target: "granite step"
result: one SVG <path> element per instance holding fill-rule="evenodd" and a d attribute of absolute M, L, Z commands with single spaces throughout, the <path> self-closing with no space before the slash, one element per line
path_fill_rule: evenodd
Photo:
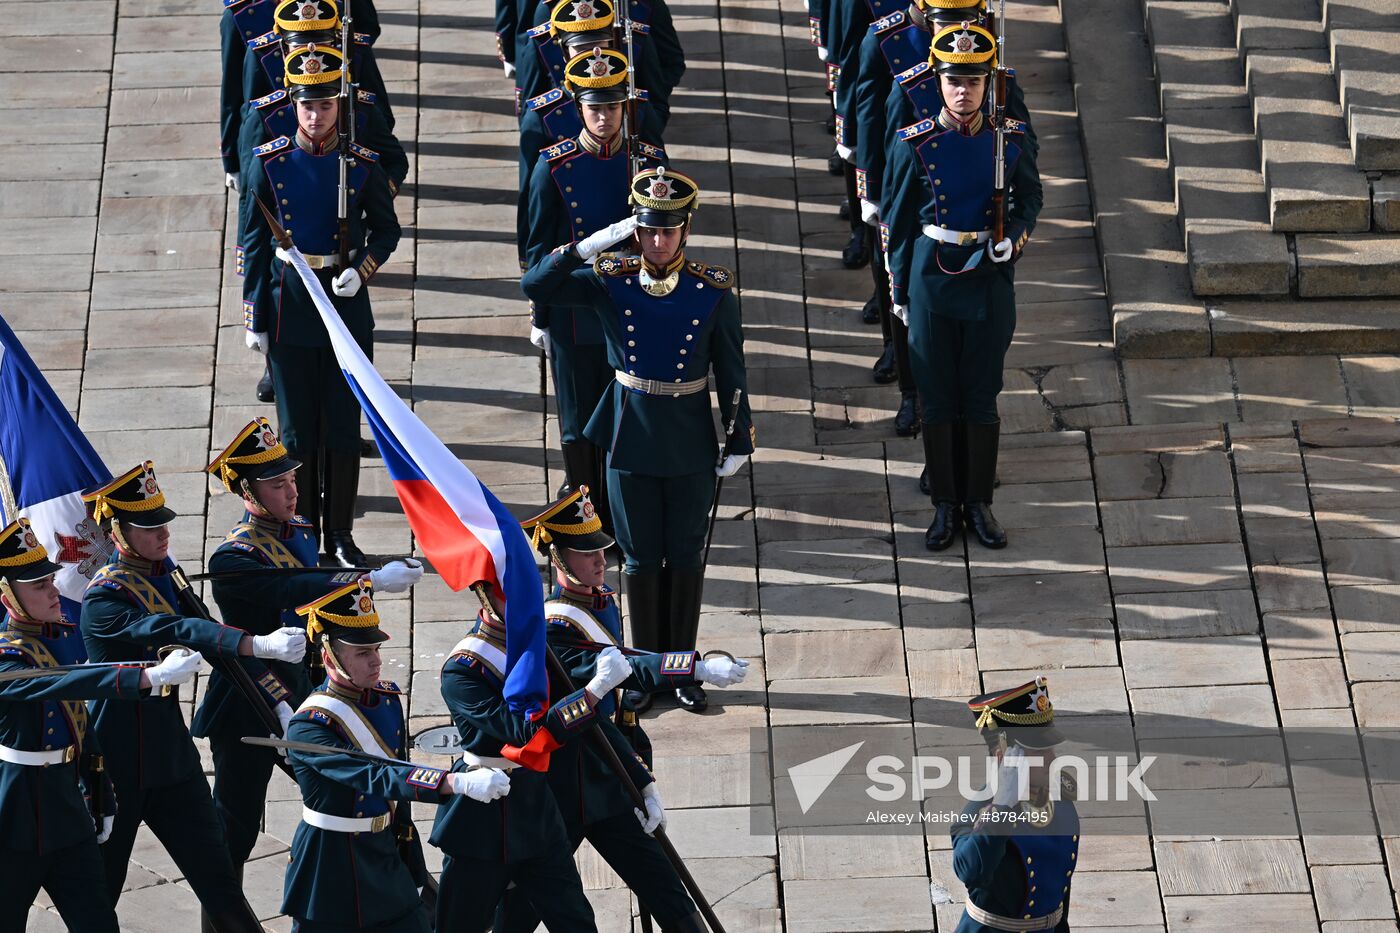
<path fill-rule="evenodd" d="M 1400 0 L 1323 0 L 1323 18 L 1331 64 L 1335 74 L 1341 107 L 1347 123 L 1350 144 L 1357 167 L 1366 171 L 1400 171 Z"/>

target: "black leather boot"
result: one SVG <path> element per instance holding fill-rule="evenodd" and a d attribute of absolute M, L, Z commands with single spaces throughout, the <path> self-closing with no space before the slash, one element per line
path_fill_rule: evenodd
<path fill-rule="evenodd" d="M 893 346 L 890 341 L 886 341 L 881 355 L 872 368 L 872 377 L 874 382 L 878 384 L 888 384 L 898 379 L 894 363 L 894 355 Z"/>
<path fill-rule="evenodd" d="M 999 443 L 999 421 L 986 424 L 967 422 L 966 493 L 964 501 L 964 517 L 980 544 L 991 549 L 1002 549 L 1008 544 L 1005 531 L 992 513 L 991 506 Z"/>
<path fill-rule="evenodd" d="M 853 229 L 850 239 L 842 253 L 842 265 L 848 269 L 858 269 L 867 265 L 870 260 L 870 250 L 865 225 L 861 224 L 858 228 Z"/>
<path fill-rule="evenodd" d="M 670 631 L 663 650 L 693 650 L 697 643 L 704 577 L 703 570 L 668 570 L 669 582 L 669 611 Z M 708 701 L 705 691 L 700 685 L 676 689 L 676 694 L 679 706 L 689 711 L 699 713 L 707 709 Z"/>
<path fill-rule="evenodd" d="M 880 301 L 879 296 L 873 294 L 862 307 L 861 317 L 864 324 L 871 325 L 880 323 L 881 314 Z"/>
<path fill-rule="evenodd" d="M 591 444 L 595 457 L 593 478 L 590 482 L 590 498 L 603 527 L 602 531 L 610 537 L 615 537 L 611 517 L 610 500 L 607 485 L 607 450 Z"/>
<path fill-rule="evenodd" d="M 921 493 L 926 496 L 930 495 L 930 484 L 927 464 L 920 473 L 918 482 L 918 486 Z"/>
<path fill-rule="evenodd" d="M 845 162 L 838 153 L 834 152 L 828 158 L 827 166 L 829 174 L 836 176 L 843 175 Z M 834 133 L 834 126 L 832 132 Z"/>
<path fill-rule="evenodd" d="M 259 401 L 265 403 L 271 403 L 275 401 L 275 390 L 270 371 L 270 364 L 265 362 L 265 369 L 256 386 L 256 396 Z"/>
<path fill-rule="evenodd" d="M 367 558 L 354 541 L 352 533 L 359 481 L 360 459 L 358 452 L 350 453 L 325 451 L 325 513 L 324 518 L 325 540 L 325 554 L 342 568 L 366 567 Z"/>
<path fill-rule="evenodd" d="M 923 442 L 930 488 L 929 495 L 935 507 L 935 517 L 925 534 L 925 547 L 933 551 L 943 551 L 953 543 L 961 526 L 960 513 L 957 503 L 953 472 L 953 424 L 945 422 L 923 425 Z"/>
<path fill-rule="evenodd" d="M 902 393 L 900 405 L 895 417 L 894 424 L 896 435 L 902 437 L 910 437 L 915 435 L 919 432 L 920 418 L 919 408 L 917 402 L 917 393 L 913 392 Z"/>
<path fill-rule="evenodd" d="M 635 573 L 623 573 L 623 581 L 627 604 L 627 617 L 632 647 L 653 652 L 664 650 L 667 646 L 662 644 L 663 615 L 667 611 L 663 604 L 663 571 Z M 628 690 L 624 694 L 624 702 L 639 715 L 649 709 L 653 701 L 653 694 L 644 691 Z"/>
<path fill-rule="evenodd" d="M 559 491 L 560 497 L 567 495 L 582 484 L 587 484 L 590 488 L 590 496 L 598 484 L 595 476 L 596 470 L 596 447 L 586 439 L 573 442 L 562 442 L 560 447 L 564 465 L 565 480 Z"/>
<path fill-rule="evenodd" d="M 318 546 L 321 538 L 321 511 L 322 489 L 320 465 L 320 451 L 313 450 L 306 455 L 299 451 L 292 456 L 302 462 L 295 475 L 298 494 L 297 505 L 297 512 L 311 527 Z"/>

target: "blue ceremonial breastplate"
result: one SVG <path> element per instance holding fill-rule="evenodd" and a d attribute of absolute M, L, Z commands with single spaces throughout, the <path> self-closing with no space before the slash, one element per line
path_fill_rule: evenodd
<path fill-rule="evenodd" d="M 376 690 L 370 695 L 377 700 L 369 705 L 362 702 L 352 701 L 339 694 L 334 694 L 343 701 L 357 708 L 380 738 L 395 756 L 403 756 L 404 746 L 402 705 L 399 695 Z M 366 793 L 362 800 L 355 804 L 356 811 L 366 817 L 376 816 L 389 811 L 389 803 L 386 798 Z M 330 692 L 324 685 L 315 692 Z M 379 754 L 378 749 L 364 749 L 373 754 Z"/>
<path fill-rule="evenodd" d="M 991 202 L 995 187 L 995 134 L 985 122 L 981 131 L 970 137 L 951 130 L 936 133 L 920 141 L 916 150 L 934 196 L 933 205 L 939 225 L 955 231 L 982 231 L 991 226 Z M 1006 177 L 1010 177 L 1020 152 L 1020 147 L 1008 140 L 1006 147 Z"/>
<path fill-rule="evenodd" d="M 897 75 L 921 62 L 926 62 L 929 56 L 932 40 L 931 34 L 926 30 L 912 24 L 906 24 L 880 40 L 880 47 L 893 76 Z"/>
<path fill-rule="evenodd" d="M 629 375 L 670 383 L 698 378 L 704 373 L 689 374 L 690 362 L 696 358 L 695 345 L 724 293 L 720 289 L 709 287 L 682 268 L 678 287 L 668 295 L 659 297 L 645 293 L 638 276 L 604 276 L 603 281 L 614 303 L 614 311 L 625 346 L 621 347 Z"/>
<path fill-rule="evenodd" d="M 564 97 L 554 106 L 541 116 L 541 120 L 550 139 L 555 140 L 576 139 L 583 130 L 582 120 L 577 107 L 571 99 Z"/>
<path fill-rule="evenodd" d="M 590 234 L 630 215 L 627 199 L 629 176 L 628 158 L 625 149 L 620 147 L 611 157 L 603 159 L 585 151 L 552 164 L 550 169 L 564 206 L 567 211 L 570 234 L 573 241 L 581 240 Z"/>
<path fill-rule="evenodd" d="M 543 72 L 549 76 L 551 87 L 564 87 L 564 68 L 566 63 L 562 49 L 553 39 L 554 38 L 546 31 L 534 38 L 537 53 L 541 61 Z"/>
<path fill-rule="evenodd" d="M 902 0 L 867 0 L 871 15 L 872 22 L 883 18 L 898 10 L 907 9 L 907 3 Z"/>
<path fill-rule="evenodd" d="M 337 253 L 339 160 L 336 150 L 317 156 L 309 154 L 294 143 L 278 153 L 263 158 L 263 165 L 274 193 L 284 226 L 303 253 L 327 255 Z M 352 192 L 351 203 L 352 213 L 356 211 L 369 173 L 369 166 L 362 159 L 352 159 L 347 178 Z"/>
<path fill-rule="evenodd" d="M 929 70 L 921 79 L 900 85 L 912 109 L 912 115 L 915 120 L 937 117 L 943 108 L 943 104 L 937 76 Z"/>
<path fill-rule="evenodd" d="M 650 4 L 641 0 L 634 0 L 629 6 L 629 12 L 634 23 L 651 24 L 652 8 Z"/>
<path fill-rule="evenodd" d="M 240 36 L 244 42 L 264 35 L 273 28 L 276 3 L 271 0 L 255 0 L 240 7 L 231 14 Z"/>
<path fill-rule="evenodd" d="M 1023 900 L 1016 912 L 1016 916 L 1041 917 L 1051 914 L 1063 901 L 1076 865 L 1079 825 L 1077 814 L 1070 804 L 1060 803 L 1049 826 L 1041 831 L 1011 836 L 1009 841 L 1019 853 L 1021 867 L 1026 874 Z"/>

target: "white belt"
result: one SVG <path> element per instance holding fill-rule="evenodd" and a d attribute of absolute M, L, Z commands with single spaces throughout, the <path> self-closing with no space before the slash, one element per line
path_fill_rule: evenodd
<path fill-rule="evenodd" d="M 309 268 L 314 270 L 325 269 L 330 269 L 339 265 L 340 259 L 339 254 L 306 254 L 302 254 Z M 279 246 L 275 252 L 277 258 L 290 263 L 289 255 Z M 353 264 L 358 253 L 358 249 L 349 253 L 349 261 Z"/>
<path fill-rule="evenodd" d="M 968 899 L 965 903 L 965 909 L 969 918 L 981 924 L 1003 931 L 1041 931 L 1054 929 L 1059 923 L 1063 915 L 1063 903 L 1049 915 L 1028 919 L 1021 919 L 1001 916 L 982 909 Z"/>
<path fill-rule="evenodd" d="M 0 761 L 26 766 L 34 767 L 68 763 L 74 760 L 77 755 L 77 745 L 70 745 L 58 750 L 34 751 L 29 751 L 12 748 L 0 745 Z"/>
<path fill-rule="evenodd" d="M 668 396 L 676 397 L 695 394 L 708 390 L 708 377 L 687 381 L 666 382 L 659 380 L 642 379 L 619 370 L 615 370 L 615 377 L 618 382 L 628 389 L 652 396 Z"/>
<path fill-rule="evenodd" d="M 924 235 L 941 242 L 953 245 L 965 246 L 988 241 L 991 234 L 987 230 L 968 232 L 951 230 L 932 224 L 923 226 L 922 231 Z"/>
<path fill-rule="evenodd" d="M 302 820 L 309 825 L 324 830 L 346 833 L 359 833 L 363 832 L 376 833 L 385 829 L 391 824 L 393 816 L 392 811 L 373 817 L 363 818 L 355 818 L 343 817 L 322 813 L 303 806 Z"/>
<path fill-rule="evenodd" d="M 505 771 L 509 771 L 519 767 L 518 763 L 502 757 L 479 756 L 463 750 L 460 757 L 469 765 L 487 768 L 493 768 Z"/>

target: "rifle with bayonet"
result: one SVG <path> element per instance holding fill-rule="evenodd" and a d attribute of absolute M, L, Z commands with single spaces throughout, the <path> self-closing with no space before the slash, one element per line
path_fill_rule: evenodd
<path fill-rule="evenodd" d="M 1006 168 L 1006 111 L 1008 90 L 1007 85 L 1008 69 L 1006 65 L 1005 48 L 1006 37 L 1005 0 L 1000 0 L 1000 7 L 996 15 L 996 48 L 995 69 L 992 77 L 990 102 L 991 120 L 995 133 L 995 139 L 992 244 L 999 244 L 1005 237 L 1007 173 Z"/>
<path fill-rule="evenodd" d="M 339 159 L 339 173 L 337 197 L 338 246 L 338 273 L 350 268 L 349 198 L 348 168 L 352 155 L 351 146 L 354 129 L 354 91 L 352 86 L 350 62 L 353 49 L 353 41 L 351 4 L 347 2 L 343 5 L 341 46 L 343 67 L 338 117 L 339 133 L 338 147 Z"/>
<path fill-rule="evenodd" d="M 623 127 L 624 139 L 628 154 L 629 180 L 636 177 L 641 168 L 641 158 L 638 144 L 638 120 L 636 110 L 637 91 L 636 80 L 636 64 L 633 22 L 630 11 L 630 0 L 617 0 L 617 16 L 622 25 L 625 54 L 627 58 L 627 98 L 624 104 L 624 122 Z"/>

